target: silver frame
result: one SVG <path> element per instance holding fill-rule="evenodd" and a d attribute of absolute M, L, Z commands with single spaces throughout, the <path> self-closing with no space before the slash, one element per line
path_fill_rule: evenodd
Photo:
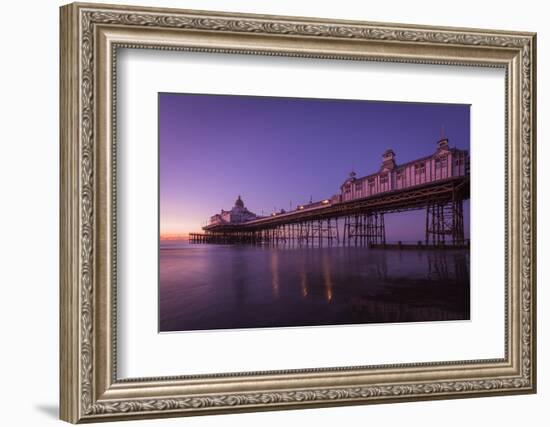
<path fill-rule="evenodd" d="M 536 256 L 535 111 L 535 34 L 529 33 L 345 21 L 75 3 L 61 8 L 61 49 L 60 130 L 61 139 L 60 336 L 61 419 L 74 423 L 81 422 L 296 408 L 527 393 L 536 391 L 535 280 Z M 506 266 L 505 355 L 503 359 L 240 373 L 161 378 L 117 379 L 116 368 L 116 60 L 118 48 L 160 49 L 259 55 L 272 55 L 350 60 L 500 67 L 506 69 L 506 176 Z"/>

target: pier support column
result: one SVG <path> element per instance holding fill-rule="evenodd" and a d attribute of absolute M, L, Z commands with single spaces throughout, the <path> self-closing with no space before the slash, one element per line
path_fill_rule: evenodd
<path fill-rule="evenodd" d="M 447 202 L 433 203 L 428 206 L 426 212 L 426 245 L 430 244 L 435 246 L 448 244 L 459 245 L 464 245 L 464 239 L 463 204 L 463 200 L 454 199 Z"/>
<path fill-rule="evenodd" d="M 310 241 L 311 235 L 311 224 L 309 221 L 305 221 L 300 223 L 300 241 L 303 245 L 304 242 L 308 246 Z"/>
<path fill-rule="evenodd" d="M 375 213 L 367 215 L 366 221 L 367 222 L 366 229 L 366 236 L 368 245 L 385 245 L 386 243 L 384 213 Z"/>
<path fill-rule="evenodd" d="M 343 243 L 349 245 L 361 246 L 368 245 L 384 245 L 386 242 L 384 214 L 375 212 L 374 213 L 358 214 L 350 216 L 344 217 Z"/>

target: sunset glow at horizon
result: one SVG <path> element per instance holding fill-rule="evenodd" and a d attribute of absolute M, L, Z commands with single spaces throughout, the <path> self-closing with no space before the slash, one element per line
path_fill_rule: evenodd
<path fill-rule="evenodd" d="M 360 177 L 379 171 L 383 152 L 390 147 L 395 152 L 397 165 L 434 153 L 443 128 L 451 147 L 470 150 L 470 105 L 464 105 L 262 97 L 160 93 L 159 98 L 159 146 L 160 240 L 185 239 L 189 233 L 200 232 L 210 216 L 232 208 L 239 194 L 248 209 L 258 215 L 268 215 L 275 211 L 294 209 L 310 200 L 320 201 L 340 192 L 340 186 L 353 170 Z M 387 240 L 423 240 L 425 210 L 386 215 Z M 465 236 L 469 238 L 469 200 L 464 203 Z"/>

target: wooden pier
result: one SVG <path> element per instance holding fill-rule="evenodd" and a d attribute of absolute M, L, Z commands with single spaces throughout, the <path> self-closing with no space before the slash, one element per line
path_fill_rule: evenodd
<path fill-rule="evenodd" d="M 261 243 L 261 241 L 256 233 L 242 232 L 224 233 L 209 232 L 205 233 L 189 233 L 189 242 L 199 244 L 203 243 L 212 244 L 256 244 Z"/>
<path fill-rule="evenodd" d="M 469 156 L 467 151 L 449 147 L 447 138 L 442 135 L 433 154 L 402 164 L 396 164 L 394 150 L 386 150 L 382 157 L 382 165 L 377 172 L 360 178 L 352 171 L 349 177 L 340 187 L 340 193 L 319 201 L 297 206 L 294 210 L 288 211 L 283 210 L 259 217 L 245 209 L 240 195 L 233 208 L 237 210 L 234 219 L 231 211 L 223 211 L 213 216 L 208 224 L 202 228 L 204 233 L 191 233 L 188 240 L 192 243 L 223 243 L 282 244 L 293 243 L 320 246 L 338 244 L 378 247 L 389 247 L 386 241 L 385 214 L 422 209 L 426 211 L 423 248 L 458 247 L 465 246 L 463 202 L 470 198 Z M 398 248 L 405 248 L 406 244 L 394 244 Z"/>
<path fill-rule="evenodd" d="M 328 246 L 338 244 L 357 246 L 387 247 L 384 215 L 392 213 L 422 209 L 426 211 L 424 248 L 459 247 L 466 247 L 463 220 L 463 201 L 469 198 L 469 176 L 462 176 L 397 190 L 345 202 L 328 203 L 308 209 L 301 209 L 260 218 L 245 222 L 230 224 L 214 224 L 203 227 L 204 233 L 193 233 L 189 235 L 189 243 L 246 244 L 282 244 L 295 243 L 302 245 Z"/>

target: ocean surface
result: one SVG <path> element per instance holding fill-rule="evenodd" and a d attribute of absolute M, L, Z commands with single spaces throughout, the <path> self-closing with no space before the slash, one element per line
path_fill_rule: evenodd
<path fill-rule="evenodd" d="M 375 323 L 461 320 L 470 319 L 470 287 L 469 254 L 468 250 L 371 249 L 363 247 L 311 247 L 193 244 L 182 241 L 162 241 L 160 248 L 159 318 L 161 332 L 174 331 Z"/>

